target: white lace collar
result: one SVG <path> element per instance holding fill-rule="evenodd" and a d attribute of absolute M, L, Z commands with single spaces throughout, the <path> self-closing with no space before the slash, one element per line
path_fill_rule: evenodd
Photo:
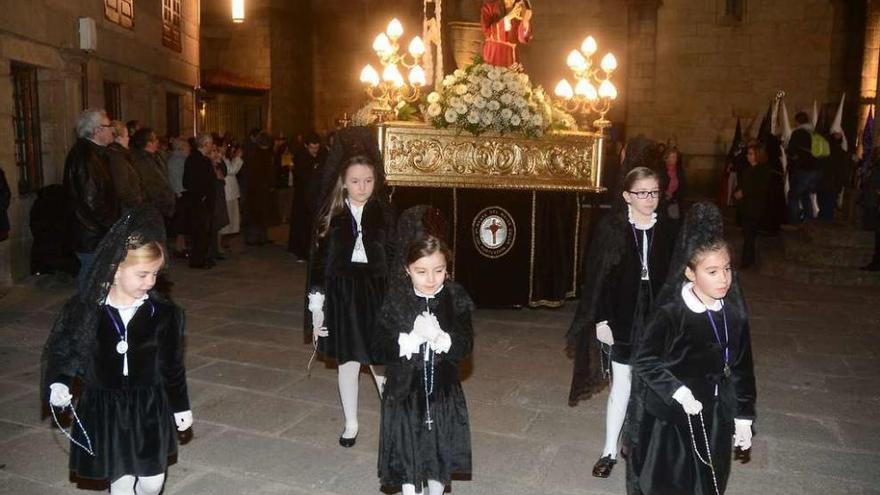
<path fill-rule="evenodd" d="M 421 298 L 430 299 L 436 297 L 443 289 L 445 285 L 446 284 L 442 284 L 433 294 L 424 294 L 414 287 L 413 288 L 414 292 L 417 296 Z"/>
<path fill-rule="evenodd" d="M 652 216 L 650 221 L 646 224 L 641 224 L 637 223 L 633 216 L 632 211 L 632 206 L 628 204 L 627 206 L 628 214 L 628 220 L 636 229 L 643 230 L 647 230 L 651 228 L 656 224 L 657 220 L 657 216 L 656 212 L 652 212 Z"/>
<path fill-rule="evenodd" d="M 686 282 L 681 289 L 681 296 L 688 308 L 695 313 L 703 313 L 708 309 L 715 311 L 720 311 L 723 306 L 723 300 L 717 300 L 711 305 L 707 307 L 693 292 L 693 282 Z"/>
<path fill-rule="evenodd" d="M 134 300 L 131 305 L 125 306 L 119 305 L 111 301 L 109 293 L 105 299 L 104 304 L 112 307 L 118 310 L 122 310 L 139 308 L 150 296 L 147 294 L 140 298 Z"/>

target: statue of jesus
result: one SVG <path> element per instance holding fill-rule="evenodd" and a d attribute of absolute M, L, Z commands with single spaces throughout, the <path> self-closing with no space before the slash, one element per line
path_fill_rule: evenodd
<path fill-rule="evenodd" d="M 527 43 L 531 40 L 533 35 L 531 27 L 532 10 L 528 0 L 484 0 L 481 12 L 481 24 L 485 37 L 483 48 L 483 57 L 486 63 L 494 65 L 507 67 L 518 62 L 516 48 L 518 43 Z"/>

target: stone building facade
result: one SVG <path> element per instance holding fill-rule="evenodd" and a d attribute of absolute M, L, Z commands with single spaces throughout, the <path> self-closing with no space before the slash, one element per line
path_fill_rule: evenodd
<path fill-rule="evenodd" d="M 77 116 L 83 108 L 113 106 L 116 118 L 122 120 L 136 119 L 154 128 L 161 134 L 168 132 L 191 135 L 194 127 L 194 88 L 198 86 L 198 60 L 199 54 L 198 5 L 196 0 L 63 0 L 0 0 L 0 164 L 12 188 L 10 239 L 0 242 L 0 287 L 29 275 L 30 231 L 28 227 L 29 213 L 39 186 L 61 183 L 65 156 L 75 139 L 73 127 Z M 96 49 L 86 52 L 80 48 L 79 17 L 94 19 Z M 18 165 L 16 147 L 25 139 L 32 169 L 27 173 Z M 22 108 L 28 109 L 28 126 L 15 129 L 14 122 L 21 122 Z M 32 96 L 24 107 L 19 91 L 24 86 Z M 163 25 L 163 13 L 168 15 L 169 22 Z"/>

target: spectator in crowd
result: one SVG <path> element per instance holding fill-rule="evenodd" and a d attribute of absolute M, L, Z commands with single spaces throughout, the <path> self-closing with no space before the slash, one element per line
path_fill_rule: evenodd
<path fill-rule="evenodd" d="M 169 179 L 165 164 L 158 155 L 158 138 L 152 128 L 144 127 L 136 131 L 131 141 L 133 151 L 134 167 L 139 176 L 144 192 L 145 201 L 158 210 L 165 219 L 167 225 L 173 217 L 175 209 L 175 194 Z"/>
<path fill-rule="evenodd" d="M 171 222 L 168 234 L 169 243 L 173 242 L 172 255 L 178 258 L 187 257 L 185 237 L 189 230 L 187 216 L 189 209 L 182 197 L 185 190 L 183 186 L 183 178 L 185 162 L 191 151 L 188 140 L 181 138 L 173 138 L 170 143 L 172 150 L 167 162 L 169 181 L 175 196 L 175 212 Z"/>
<path fill-rule="evenodd" d="M 667 215 L 670 219 L 679 220 L 681 216 L 681 212 L 680 199 L 684 197 L 684 175 L 682 167 L 682 159 L 681 154 L 676 146 L 669 146 L 663 152 L 662 164 L 660 168 L 661 185 L 664 189 L 664 197 Z"/>
<path fill-rule="evenodd" d="M 259 132 L 245 148 L 243 160 L 246 173 L 245 196 L 243 211 L 243 217 L 246 245 L 263 245 L 269 243 L 268 234 L 268 226 L 278 224 L 278 208 L 275 196 L 275 176 L 273 168 L 273 142 L 271 136 L 265 132 Z"/>
<path fill-rule="evenodd" d="M 111 123 L 103 109 L 87 109 L 80 114 L 76 123 L 77 140 L 67 155 L 65 162 L 63 185 L 66 192 L 70 207 L 74 249 L 80 262 L 78 285 L 83 288 L 86 275 L 94 258 L 94 253 L 98 243 L 118 218 L 120 214 L 119 200 L 114 186 L 109 163 L 104 149 L 114 140 Z"/>
<path fill-rule="evenodd" d="M 209 255 L 212 260 L 225 260 L 225 256 L 221 253 L 220 244 L 220 232 L 229 222 L 229 218 L 225 198 L 225 188 L 226 168 L 223 158 L 223 153 L 220 146 L 214 145 L 209 156 L 211 162 L 215 180 L 214 185 L 215 200 L 211 228 L 211 241 Z"/>
<path fill-rule="evenodd" d="M 215 188 L 216 178 L 210 156 L 213 149 L 213 140 L 209 134 L 201 134 L 195 138 L 195 149 L 186 160 L 183 178 L 184 196 L 188 209 L 188 222 L 191 245 L 189 256 L 189 267 L 199 269 L 206 269 L 214 266 L 214 261 L 210 258 L 211 236 L 216 195 Z"/>
<path fill-rule="evenodd" d="M 743 235 L 743 245 L 740 269 L 747 269 L 756 262 L 756 240 L 760 222 L 765 214 L 773 172 L 768 163 L 768 158 L 764 146 L 757 142 L 751 142 L 747 149 L 747 159 L 750 167 L 742 171 L 734 194 L 739 211 Z"/>
<path fill-rule="evenodd" d="M 145 197 L 141 181 L 134 167 L 132 154 L 129 150 L 130 138 L 127 128 L 121 121 L 111 121 L 113 140 L 105 149 L 115 190 L 121 207 L 122 214 L 144 202 Z"/>
<path fill-rule="evenodd" d="M 221 249 L 223 246 L 223 236 L 231 236 L 240 233 L 240 210 L 239 206 L 240 192 L 240 188 L 237 176 L 243 165 L 243 161 L 242 157 L 243 151 L 240 145 L 234 144 L 228 147 L 224 161 L 226 169 L 226 173 L 224 185 L 224 196 L 229 222 L 220 232 L 221 238 Z"/>
<path fill-rule="evenodd" d="M 308 200 L 309 191 L 312 186 L 312 180 L 317 169 L 323 166 L 326 159 L 326 153 L 321 144 L 320 136 L 314 132 L 310 132 L 305 138 L 305 144 L 295 151 L 293 163 L 293 197 L 290 212 L 290 224 L 288 250 L 297 256 L 301 262 L 308 260 L 314 218 L 318 212 L 311 209 Z"/>

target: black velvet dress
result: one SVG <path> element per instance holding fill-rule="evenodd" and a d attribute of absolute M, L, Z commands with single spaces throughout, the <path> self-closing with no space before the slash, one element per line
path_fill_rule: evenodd
<path fill-rule="evenodd" d="M 357 236 L 357 223 L 347 205 L 342 213 L 333 218 L 326 236 L 318 240 L 317 247 L 310 258 L 309 293 L 319 292 L 325 294 L 324 313 L 328 337 L 318 339 L 318 351 L 340 363 L 355 361 L 365 364 L 373 364 L 370 351 L 378 313 L 385 295 L 389 262 L 393 252 L 394 218 L 390 207 L 381 200 L 371 199 L 364 206 L 361 220 L 362 240 L 368 263 L 351 262 Z M 307 316 L 306 326 L 311 329 L 311 320 Z"/>
<path fill-rule="evenodd" d="M 190 410 L 185 374 L 183 334 L 184 322 L 182 310 L 173 304 L 151 298 L 138 308 L 128 325 L 128 376 L 123 376 L 123 356 L 115 351 L 120 339 L 111 316 L 121 326 L 122 322 L 116 309 L 108 306 L 102 307 L 90 364 L 82 379 L 85 388 L 75 408 L 91 443 L 95 457 L 72 443 L 70 450 L 70 468 L 78 477 L 114 481 L 123 475 L 152 476 L 165 473 L 169 456 L 177 452 L 176 434 L 173 413 Z M 75 425 L 71 434 L 78 443 L 88 445 L 81 429 Z M 70 385 L 74 377 L 57 376 L 52 380 Z"/>
<path fill-rule="evenodd" d="M 376 358 L 386 365 L 386 382 L 382 404 L 378 473 L 383 486 L 399 486 L 406 483 L 420 486 L 430 478 L 447 484 L 453 474 L 471 473 L 471 446 L 467 406 L 459 378 L 459 362 L 472 352 L 473 332 L 471 322 L 472 301 L 463 288 L 454 282 L 448 281 L 434 298 L 426 299 L 416 295 L 411 286 L 394 288 L 384 303 L 373 347 Z M 429 353 L 429 361 L 425 361 L 424 354 L 428 348 L 424 343 L 420 352 L 409 359 L 399 356 L 398 338 L 400 333 L 410 333 L 417 315 L 427 310 L 435 315 L 441 328 L 451 336 L 451 347 L 447 353 Z M 433 375 L 433 390 L 429 395 L 431 427 L 427 425 L 426 390 L 430 390 Z"/>
<path fill-rule="evenodd" d="M 643 325 L 655 295 L 658 294 L 666 278 L 674 246 L 676 229 L 669 223 L 659 221 L 652 227 L 644 231 L 630 227 L 620 260 L 610 271 L 604 282 L 604 286 L 596 312 L 596 322 L 607 320 L 614 338 L 614 344 L 611 348 L 611 360 L 623 364 L 630 364 L 633 343 L 638 337 L 638 332 Z M 648 241 L 648 263 L 649 280 L 641 280 L 643 247 L 646 236 Z"/>
<path fill-rule="evenodd" d="M 696 312 L 690 309 L 680 294 L 675 300 L 659 308 L 647 326 L 633 359 L 635 373 L 641 381 L 634 381 L 633 399 L 630 405 L 630 453 L 627 465 L 627 493 L 631 495 L 675 495 L 684 494 L 711 495 L 715 493 L 711 471 L 694 454 L 694 442 L 702 458 L 706 459 L 706 440 L 699 416 L 688 416 L 672 395 L 684 384 L 703 405 L 702 413 L 719 491 L 724 493 L 730 470 L 734 418 L 754 419 L 756 390 L 747 317 L 734 309 L 734 305 L 725 305 L 723 311 L 708 311 L 714 320 L 718 338 L 705 312 Z M 729 377 L 725 375 L 724 347 L 728 347 Z M 689 417 L 693 431 L 693 438 L 688 423 Z M 725 337 L 725 316 L 728 330 Z"/>

